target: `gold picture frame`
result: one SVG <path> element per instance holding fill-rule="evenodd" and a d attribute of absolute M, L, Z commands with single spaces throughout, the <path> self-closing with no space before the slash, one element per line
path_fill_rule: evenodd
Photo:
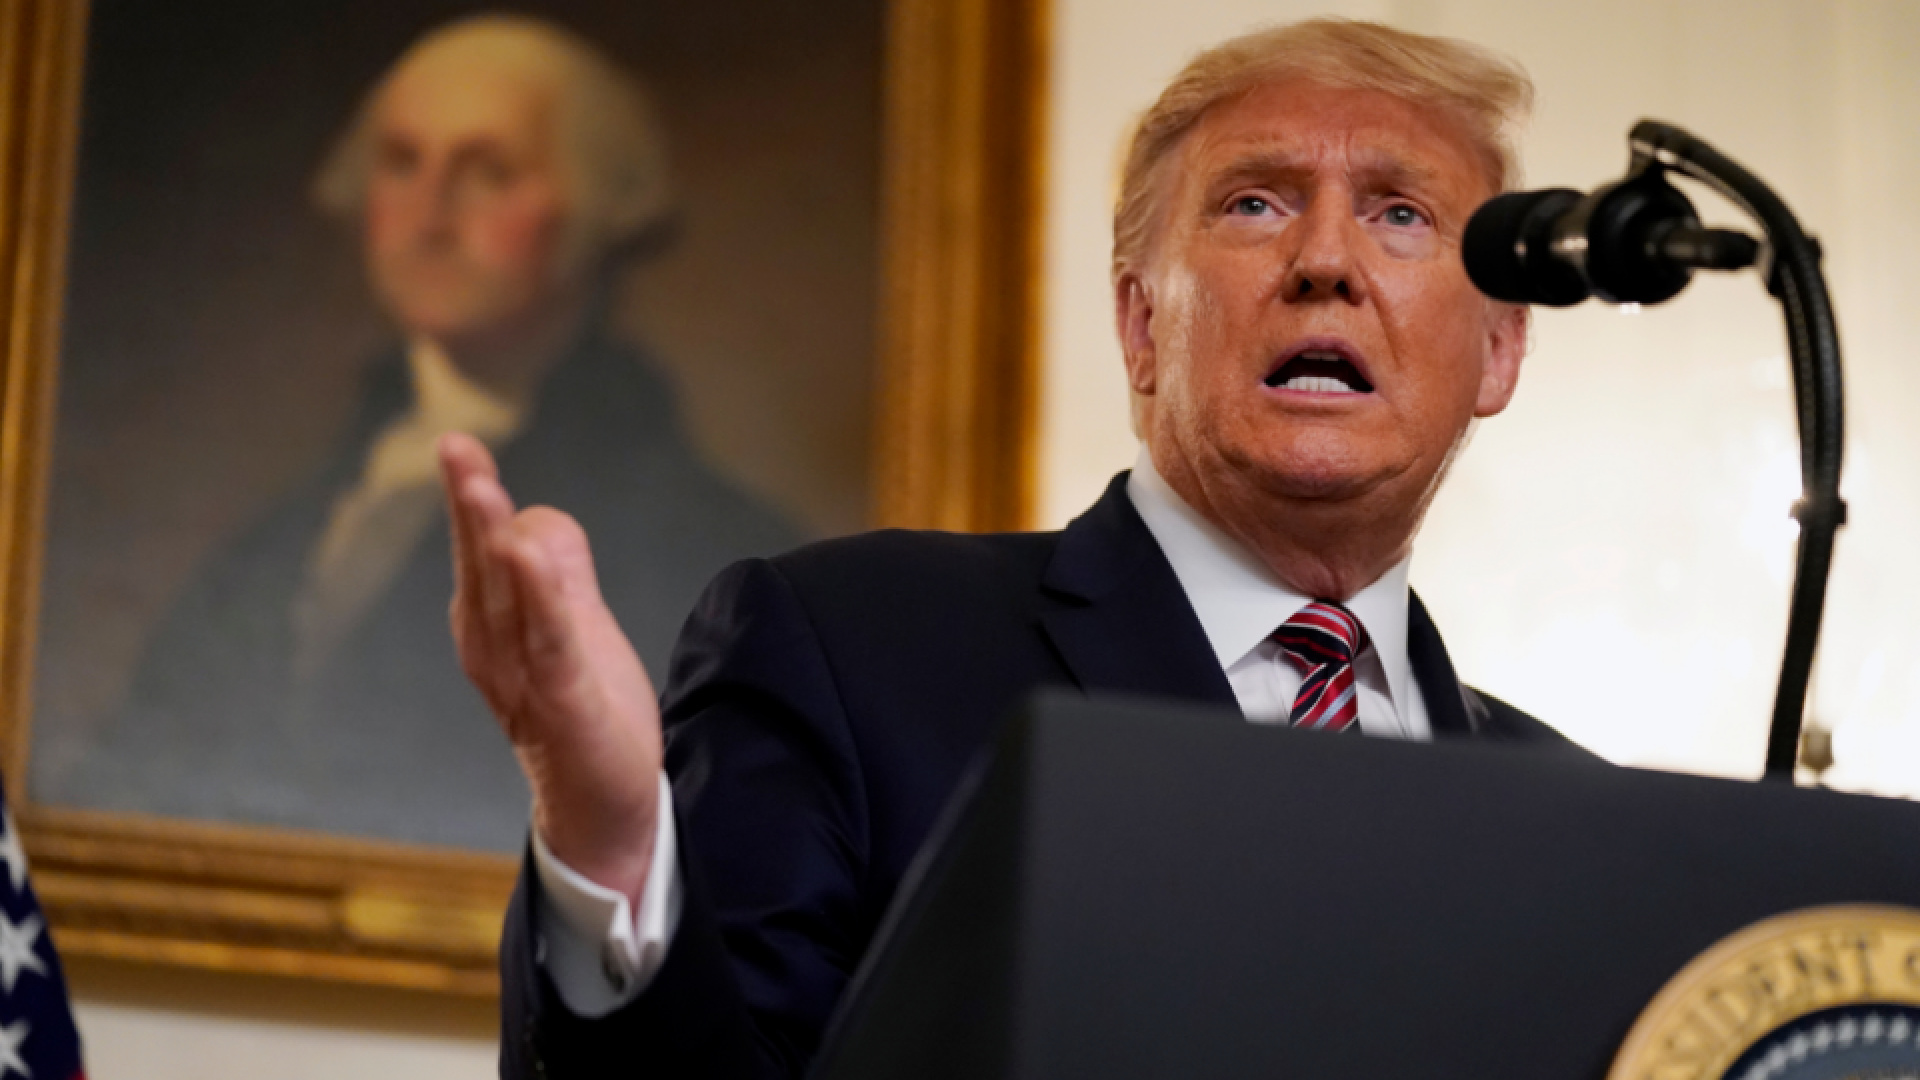
<path fill-rule="evenodd" d="M 498 993 L 494 948 L 517 863 L 497 855 L 32 803 L 26 785 L 43 538 L 87 14 L 84 0 L 0 0 L 0 462 L 0 765 L 56 942 L 65 956 L 343 981 L 483 997 Z M 885 50 L 880 331 L 874 490 L 876 524 L 966 530 L 1020 528 L 1029 512 L 1037 309 L 1038 211 L 1047 10 L 1045 0 L 889 0 Z"/>

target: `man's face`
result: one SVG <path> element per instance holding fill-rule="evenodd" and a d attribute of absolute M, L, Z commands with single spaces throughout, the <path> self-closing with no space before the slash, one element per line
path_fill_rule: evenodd
<path fill-rule="evenodd" d="M 1248 494 L 1334 501 L 1380 494 L 1424 502 L 1471 419 L 1506 407 L 1524 350 L 1525 314 L 1491 305 L 1470 285 L 1457 251 L 1469 215 L 1494 189 L 1464 136 L 1447 116 L 1383 94 L 1291 81 L 1268 85 L 1206 114 L 1167 163 L 1156 241 L 1143 271 L 1118 282 L 1118 315 L 1132 388 L 1146 399 L 1141 428 L 1160 470 L 1195 482 L 1209 501 Z"/>
<path fill-rule="evenodd" d="M 557 162 L 551 88 L 510 68 L 477 58 L 428 57 L 402 70 L 384 92 L 376 110 L 365 224 L 366 255 L 377 292 L 404 329 L 454 345 L 490 345 L 540 320 L 563 286 L 560 247 L 568 208 Z"/>

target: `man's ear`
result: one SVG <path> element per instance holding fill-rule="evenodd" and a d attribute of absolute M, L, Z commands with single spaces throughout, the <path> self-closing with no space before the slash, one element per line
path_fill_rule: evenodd
<path fill-rule="evenodd" d="M 1527 350 L 1530 310 L 1524 305 L 1490 302 L 1488 314 L 1488 341 L 1487 358 L 1483 366 L 1474 412 L 1474 417 L 1488 417 L 1503 411 L 1511 400 L 1516 388 L 1522 361 Z"/>
<path fill-rule="evenodd" d="M 1136 395 L 1151 395 L 1155 391 L 1157 375 L 1157 354 L 1151 332 L 1153 309 L 1151 296 L 1146 282 L 1138 272 L 1130 269 L 1117 276 L 1114 283 L 1116 327 L 1126 367 L 1129 386 Z"/>

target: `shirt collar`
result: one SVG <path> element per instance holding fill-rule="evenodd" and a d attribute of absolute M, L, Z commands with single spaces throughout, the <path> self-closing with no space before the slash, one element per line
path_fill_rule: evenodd
<path fill-rule="evenodd" d="M 1245 547 L 1190 507 L 1157 472 L 1143 444 L 1128 481 L 1127 494 L 1172 567 L 1224 671 L 1233 665 L 1313 599 L 1289 588 Z M 1411 670 L 1406 651 L 1409 559 L 1401 560 L 1345 603 L 1365 629 L 1387 677 L 1388 692 L 1397 711 L 1407 707 Z"/>

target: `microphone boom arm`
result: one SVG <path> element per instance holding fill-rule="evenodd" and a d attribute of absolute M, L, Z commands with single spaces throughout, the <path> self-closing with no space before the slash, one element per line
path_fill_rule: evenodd
<path fill-rule="evenodd" d="M 1632 176 L 1656 168 L 1672 169 L 1699 181 L 1737 204 L 1761 225 L 1766 238 L 1753 257 L 1771 295 L 1779 299 L 1785 315 L 1800 445 L 1802 495 L 1791 510 L 1800 527 L 1784 654 L 1770 727 L 1765 769 L 1767 779 L 1793 782 L 1804 708 L 1819 633 L 1837 529 L 1846 521 L 1846 506 L 1839 493 L 1844 441 L 1841 361 L 1836 321 L 1821 267 L 1821 251 L 1780 198 L 1755 175 L 1688 132 L 1668 124 L 1644 119 L 1631 130 Z"/>

